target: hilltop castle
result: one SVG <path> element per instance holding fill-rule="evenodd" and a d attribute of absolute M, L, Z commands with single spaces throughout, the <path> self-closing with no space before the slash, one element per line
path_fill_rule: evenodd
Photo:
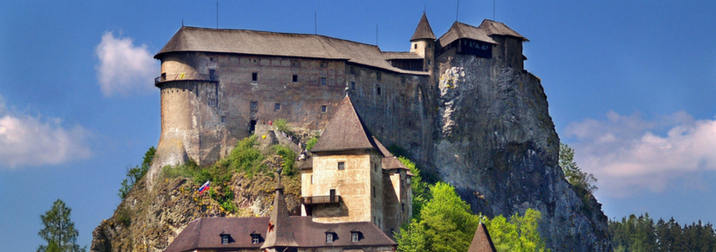
<path fill-rule="evenodd" d="M 335 112 L 337 106 L 347 92 L 372 133 L 388 145 L 396 144 L 408 150 L 422 162 L 428 162 L 433 143 L 434 120 L 439 94 L 439 73 L 445 70 L 443 65 L 457 55 L 473 55 L 521 71 L 523 67 L 522 42 L 528 40 L 499 21 L 485 20 L 477 27 L 457 22 L 437 40 L 424 13 L 410 41 L 410 52 L 383 52 L 377 46 L 318 35 L 281 33 L 245 30 L 182 27 L 155 56 L 161 63 L 161 75 L 155 79 L 155 84 L 161 91 L 161 134 L 154 163 L 149 173 L 151 182 L 162 166 L 178 164 L 191 159 L 202 165 L 209 164 L 227 155 L 238 139 L 248 137 L 258 122 L 284 118 L 294 127 L 321 131 Z"/>

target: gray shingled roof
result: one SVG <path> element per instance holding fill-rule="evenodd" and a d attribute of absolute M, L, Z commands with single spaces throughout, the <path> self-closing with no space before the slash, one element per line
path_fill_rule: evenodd
<path fill-rule="evenodd" d="M 427 39 L 433 40 L 437 39 L 433 32 L 430 25 L 425 13 L 424 12 L 415 31 L 413 35 L 410 40 L 411 42 L 416 40 Z"/>
<path fill-rule="evenodd" d="M 410 52 L 383 52 L 384 57 L 386 60 L 401 59 L 425 59 L 416 53 Z"/>
<path fill-rule="evenodd" d="M 470 246 L 468 252 L 496 252 L 496 250 L 486 227 L 483 223 L 480 223 L 476 231 Z"/>
<path fill-rule="evenodd" d="M 488 32 L 486 33 L 491 36 L 493 35 L 508 36 L 514 37 L 519 39 L 523 41 L 529 41 L 529 40 L 510 28 L 506 25 L 504 23 L 486 19 L 477 27 Z"/>
<path fill-rule="evenodd" d="M 259 250 L 263 243 L 251 244 L 251 233 L 259 233 L 262 238 L 266 238 L 266 232 L 270 217 L 239 218 L 235 217 L 218 217 L 216 218 L 201 218 L 190 222 L 187 226 L 164 251 L 169 252 L 178 252 L 191 251 L 199 249 L 216 250 L 233 250 L 246 249 Z M 295 231 L 295 238 L 299 247 L 308 248 L 331 247 L 365 247 L 393 246 L 397 244 L 371 222 L 327 223 L 317 223 L 312 221 L 310 216 L 290 216 L 291 225 Z M 356 242 L 351 242 L 351 230 L 360 230 L 364 238 Z M 332 229 L 338 238 L 332 243 L 326 243 L 326 237 L 325 232 Z M 220 233 L 230 234 L 233 241 L 228 244 L 221 244 Z"/>
<path fill-rule="evenodd" d="M 423 75 L 427 75 L 427 72 L 403 70 L 392 66 L 386 61 L 380 49 L 376 46 L 319 35 L 307 34 L 282 33 L 233 29 L 214 29 L 183 26 L 154 57 L 160 59 L 165 53 L 190 51 L 201 52 L 230 53 L 256 55 L 294 57 L 341 60 L 400 73 Z"/>
<path fill-rule="evenodd" d="M 340 103 L 336 112 L 330 120 L 324 131 L 318 141 L 311 150 L 312 153 L 318 152 L 351 150 L 374 149 L 378 152 L 378 148 L 375 143 L 372 136 L 367 129 L 352 103 L 350 98 L 347 95 Z"/>
<path fill-rule="evenodd" d="M 456 40 L 466 38 L 493 44 L 499 44 L 490 37 L 494 35 L 505 36 L 510 36 L 515 37 L 523 41 L 530 41 L 507 26 L 503 23 L 485 19 L 478 28 L 477 27 L 462 23 L 456 21 L 446 33 L 438 40 L 441 47 L 444 47 L 450 44 Z"/>
<path fill-rule="evenodd" d="M 382 168 L 386 170 L 399 169 L 409 170 L 406 166 L 402 164 L 403 163 L 389 151 L 377 138 L 373 137 L 375 143 L 379 150 L 383 155 L 384 156 L 381 161 L 382 167 Z M 412 174 L 408 174 L 411 175 L 412 177 Z"/>

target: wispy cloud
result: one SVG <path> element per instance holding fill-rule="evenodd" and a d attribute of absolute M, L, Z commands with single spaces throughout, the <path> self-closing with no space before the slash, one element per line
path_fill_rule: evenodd
<path fill-rule="evenodd" d="M 636 113 L 628 116 L 620 115 L 612 111 L 607 114 L 606 120 L 587 119 L 569 124 L 565 132 L 567 137 L 574 137 L 578 140 L 570 145 L 576 150 L 575 160 L 584 170 L 594 173 L 600 180 L 600 190 L 606 190 L 610 195 L 623 196 L 639 191 L 648 190 L 657 192 L 665 190 L 674 179 L 694 175 L 700 171 L 716 170 L 716 120 L 696 120 L 686 112 L 680 112 L 653 120 L 646 120 Z"/>
<path fill-rule="evenodd" d="M 4 99 L 0 95 L 0 168 L 4 167 L 13 169 L 18 167 L 57 164 L 79 159 L 85 159 L 91 157 L 91 152 L 87 145 L 87 141 L 91 134 L 87 130 L 80 126 L 65 128 L 59 119 L 44 119 L 39 116 L 32 116 L 14 113 L 7 111 Z"/>
<path fill-rule="evenodd" d="M 133 43 L 133 39 L 128 37 L 122 38 L 114 36 L 113 32 L 105 32 L 100 43 L 95 50 L 96 54 L 100 61 L 96 68 L 99 82 L 102 91 L 105 96 L 110 96 L 114 94 L 145 93 L 150 92 L 153 88 L 153 77 L 159 73 L 159 65 L 148 50 L 146 45 L 136 46 Z"/>

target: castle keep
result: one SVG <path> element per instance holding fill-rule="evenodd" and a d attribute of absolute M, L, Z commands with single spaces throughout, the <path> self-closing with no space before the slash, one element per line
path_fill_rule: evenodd
<path fill-rule="evenodd" d="M 209 164 L 226 155 L 237 140 L 248 136 L 258 122 L 286 118 L 291 126 L 311 130 L 323 130 L 347 91 L 371 132 L 387 145 L 397 144 L 422 159 L 417 162 L 427 162 L 433 143 L 435 107 L 438 95 L 439 63 L 456 54 L 466 54 L 489 59 L 497 58 L 518 69 L 522 69 L 522 42 L 527 40 L 503 24 L 487 19 L 478 27 L 456 22 L 441 38 L 437 40 L 424 13 L 411 39 L 409 52 L 383 52 L 376 46 L 319 35 L 281 33 L 245 30 L 182 27 L 155 56 L 161 63 L 161 73 L 154 83 L 161 91 L 161 135 L 154 164 L 149 173 L 152 179 L 162 166 L 176 164 L 191 159 L 202 165 Z"/>

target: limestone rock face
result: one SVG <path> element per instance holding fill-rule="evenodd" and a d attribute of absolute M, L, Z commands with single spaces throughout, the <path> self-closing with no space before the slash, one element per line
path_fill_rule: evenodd
<path fill-rule="evenodd" d="M 601 210 L 601 206 L 593 198 L 583 201 L 566 181 L 558 162 L 559 140 L 549 113 L 547 101 L 539 79 L 526 71 L 499 64 L 500 60 L 490 60 L 452 53 L 445 53 L 437 60 L 439 97 L 435 126 L 436 133 L 432 163 L 441 179 L 454 185 L 463 198 L 472 206 L 473 212 L 491 216 L 502 215 L 508 217 L 515 213 L 524 213 L 527 208 L 538 209 L 542 214 L 540 232 L 547 246 L 554 251 L 608 251 L 610 247 L 607 230 L 607 219 Z"/>
<path fill-rule="evenodd" d="M 274 179 L 264 175 L 254 175 L 252 179 L 247 179 L 238 173 L 225 185 L 212 185 L 212 188 L 231 187 L 235 196 L 233 203 L 240 208 L 236 213 L 228 214 L 214 201 L 210 199 L 209 193 L 197 194 L 196 189 L 200 186 L 185 178 L 157 178 L 151 191 L 146 185 L 146 177 L 139 182 L 117 209 L 112 217 L 101 222 L 92 233 L 93 237 L 90 251 L 99 252 L 122 251 L 145 251 L 156 252 L 163 251 L 190 222 L 201 217 L 228 216 L 248 217 L 259 216 L 268 216 L 273 199 L 272 191 L 275 183 Z M 299 209 L 300 182 L 296 179 L 283 179 L 287 194 L 285 198 L 290 211 L 295 214 Z"/>

